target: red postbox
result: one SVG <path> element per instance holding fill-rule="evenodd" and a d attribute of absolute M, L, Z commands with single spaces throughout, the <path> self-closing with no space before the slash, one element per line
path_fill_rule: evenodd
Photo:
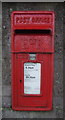
<path fill-rule="evenodd" d="M 54 12 L 48 11 L 17 11 L 13 12 L 11 17 L 12 33 L 11 51 L 12 57 L 12 108 L 15 110 L 20 110 L 37 111 L 42 111 L 51 110 L 52 108 L 52 93 L 53 84 L 54 62 Z"/>

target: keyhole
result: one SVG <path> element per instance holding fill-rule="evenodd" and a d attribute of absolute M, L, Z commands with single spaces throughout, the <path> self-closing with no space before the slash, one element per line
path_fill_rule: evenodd
<path fill-rule="evenodd" d="M 19 81 L 22 82 L 22 80 Z"/>

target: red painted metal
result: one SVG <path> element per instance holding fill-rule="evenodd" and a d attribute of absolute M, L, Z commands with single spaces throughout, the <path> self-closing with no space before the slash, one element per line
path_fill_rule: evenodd
<path fill-rule="evenodd" d="M 12 24 L 11 30 L 12 36 L 11 43 L 11 47 L 12 65 L 12 109 L 16 110 L 35 111 L 44 111 L 51 110 L 52 108 L 52 99 L 53 83 L 54 65 L 54 12 L 48 11 L 16 11 L 12 13 L 11 20 L 11 26 Z M 41 88 L 40 88 L 41 93 L 40 95 L 34 94 L 36 95 L 31 94 L 27 95 L 24 94 L 24 63 L 27 63 L 25 62 L 40 63 L 41 65 Z M 29 55 L 30 53 L 34 53 L 36 54 L 36 58 L 35 60 L 31 60 L 29 59 Z M 19 81 L 22 80 L 22 82 Z"/>

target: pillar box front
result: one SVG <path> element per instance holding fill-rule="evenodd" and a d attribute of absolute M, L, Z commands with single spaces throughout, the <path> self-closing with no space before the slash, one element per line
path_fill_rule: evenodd
<path fill-rule="evenodd" d="M 11 20 L 11 26 L 12 24 L 11 31 L 12 36 L 11 47 L 12 65 L 12 109 L 16 110 L 29 111 L 43 111 L 52 110 L 52 105 L 53 87 L 53 83 L 54 65 L 54 12 L 46 11 L 16 11 L 12 13 Z"/>

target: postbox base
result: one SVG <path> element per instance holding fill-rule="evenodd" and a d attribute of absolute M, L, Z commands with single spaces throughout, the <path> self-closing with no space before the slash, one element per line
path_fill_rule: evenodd
<path fill-rule="evenodd" d="M 16 107 L 12 107 L 13 110 L 20 111 L 50 111 L 54 108 L 50 107 L 47 107 L 41 108 L 42 107 L 38 108 L 31 108 L 33 107 L 29 108 L 22 108 L 18 107 L 20 108 Z"/>

